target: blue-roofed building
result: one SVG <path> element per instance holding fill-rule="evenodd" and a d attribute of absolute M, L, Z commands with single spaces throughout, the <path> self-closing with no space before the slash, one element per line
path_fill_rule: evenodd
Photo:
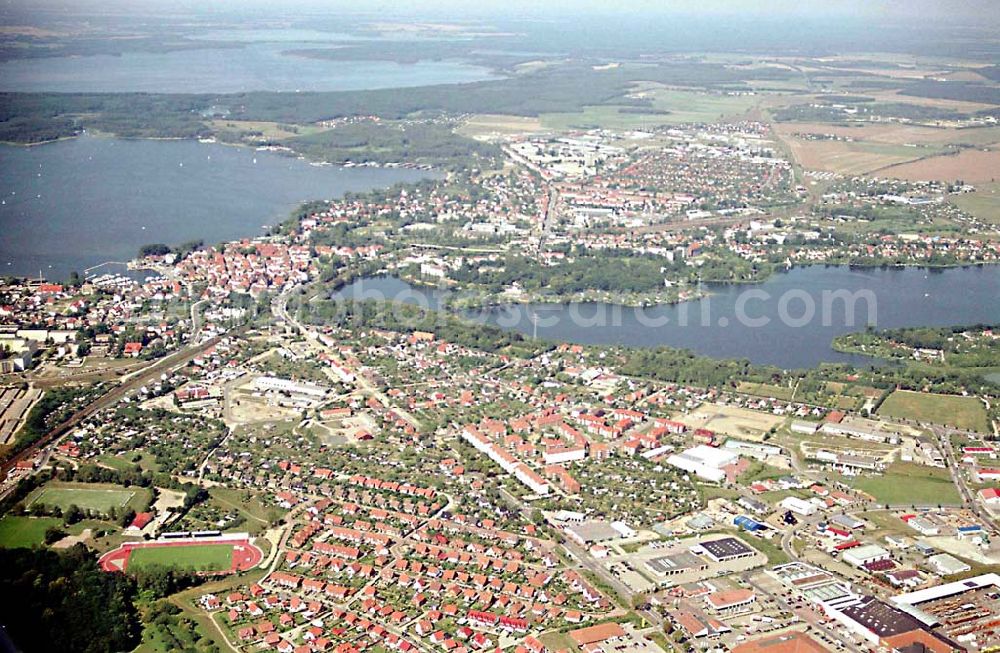
<path fill-rule="evenodd" d="M 979 524 L 975 525 L 961 526 L 957 528 L 957 532 L 956 534 L 959 539 L 969 539 L 982 538 L 985 534 L 983 527 Z"/>
<path fill-rule="evenodd" d="M 764 525 L 749 517 L 744 515 L 734 518 L 734 525 L 738 526 L 749 532 L 755 532 L 764 528 Z"/>

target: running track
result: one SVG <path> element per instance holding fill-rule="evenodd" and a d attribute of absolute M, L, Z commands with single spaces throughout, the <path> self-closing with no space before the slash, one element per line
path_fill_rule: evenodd
<path fill-rule="evenodd" d="M 263 552 L 247 540 L 197 540 L 199 541 L 145 542 L 124 543 L 118 548 L 104 554 L 99 560 L 99 564 L 104 571 L 125 571 L 132 551 L 139 548 L 151 548 L 177 546 L 188 546 L 233 544 L 232 565 L 229 570 L 218 572 L 202 572 L 206 574 L 226 574 L 248 570 L 260 563 L 263 558 Z"/>

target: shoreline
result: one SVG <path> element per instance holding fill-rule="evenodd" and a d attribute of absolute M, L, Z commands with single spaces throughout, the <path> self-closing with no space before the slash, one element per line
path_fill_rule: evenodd
<path fill-rule="evenodd" d="M 1000 261 L 994 262 L 982 262 L 948 265 L 892 264 L 866 265 L 821 262 L 793 265 L 777 269 L 762 279 L 750 281 L 703 281 L 704 291 L 690 298 L 671 300 L 614 301 L 598 298 L 577 298 L 562 296 L 544 298 L 511 298 L 507 300 L 486 302 L 463 308 L 494 308 L 513 305 L 529 305 L 534 304 L 567 306 L 574 303 L 602 303 L 610 306 L 626 308 L 649 308 L 657 306 L 673 306 L 714 296 L 713 286 L 734 286 L 761 285 L 782 273 L 788 273 L 797 268 L 804 269 L 822 266 L 855 270 L 923 269 L 928 271 L 941 272 L 954 269 L 1000 267 Z M 440 288 L 436 283 L 387 272 L 366 276 L 373 277 L 394 277 L 414 286 L 453 292 L 463 292 L 459 287 Z M 360 277 L 350 283 L 359 281 Z"/>
<path fill-rule="evenodd" d="M 353 161 L 328 161 L 311 158 L 305 153 L 289 148 L 222 140 L 215 135 L 207 137 L 201 136 L 124 136 L 108 132 L 92 131 L 85 131 L 79 134 L 34 142 L 0 141 L 0 146 L 8 146 L 28 149 L 87 137 L 101 139 L 110 139 L 126 141 L 190 141 L 208 145 L 219 145 L 265 152 L 299 160 L 314 166 L 327 166 L 345 169 L 364 168 L 390 170 L 401 169 L 445 175 L 449 174 L 449 170 L 428 164 L 400 162 L 379 163 L 368 161 L 357 162 Z"/>

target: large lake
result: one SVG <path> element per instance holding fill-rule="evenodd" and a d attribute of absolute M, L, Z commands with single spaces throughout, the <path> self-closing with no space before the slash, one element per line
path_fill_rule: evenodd
<path fill-rule="evenodd" d="M 248 43 L 245 47 L 193 49 L 161 53 L 129 52 L 116 56 L 107 55 L 14 59 L 0 63 L 0 91 L 71 92 L 228 93 L 255 91 L 339 91 L 410 87 L 479 81 L 494 78 L 489 69 L 457 61 L 423 61 L 407 64 L 385 61 L 334 61 L 308 58 L 284 53 L 299 48 L 317 47 L 315 43 L 289 40 L 285 42 Z"/>
<path fill-rule="evenodd" d="M 943 270 L 905 269 L 853 269 L 846 267 L 812 266 L 779 273 L 760 285 L 713 285 L 708 299 L 677 305 L 660 305 L 639 309 L 597 303 L 521 305 L 501 306 L 468 316 L 530 335 L 537 330 L 538 337 L 555 341 L 588 344 L 617 344 L 642 347 L 665 346 L 684 348 L 716 358 L 745 358 L 755 363 L 776 365 L 785 368 L 809 368 L 825 362 L 844 362 L 862 366 L 873 364 L 870 358 L 839 353 L 829 346 L 835 336 L 864 329 L 870 322 L 880 328 L 986 323 L 1000 323 L 1000 266 L 957 268 Z M 381 295 L 438 308 L 450 293 L 444 290 L 415 288 L 392 276 L 362 279 L 338 291 L 335 298 L 362 298 Z M 847 295 L 855 310 L 852 320 L 841 297 Z M 815 314 L 809 319 L 810 305 Z"/>
<path fill-rule="evenodd" d="M 0 146 L 0 274 L 36 275 L 40 272 L 55 280 L 105 261 L 124 261 L 134 257 L 143 244 L 158 242 L 174 244 L 199 238 L 209 244 L 262 234 L 262 226 L 278 224 L 303 200 L 333 198 L 349 191 L 362 191 L 425 178 L 433 173 L 403 169 L 318 167 L 287 156 L 244 148 L 187 141 L 126 140 L 86 137 L 31 147 Z"/>

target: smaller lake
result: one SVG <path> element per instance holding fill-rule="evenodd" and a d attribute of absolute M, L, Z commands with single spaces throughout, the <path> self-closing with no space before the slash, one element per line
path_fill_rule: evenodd
<path fill-rule="evenodd" d="M 32 147 L 0 146 L 0 274 L 43 275 L 52 279 L 64 279 L 71 273 L 108 261 L 125 261 L 135 256 L 142 245 L 159 242 L 173 244 L 198 239 L 210 244 L 263 234 L 263 226 L 281 223 L 301 201 L 335 198 L 349 191 L 364 191 L 432 177 L 435 173 L 404 169 L 319 167 L 291 157 L 244 148 L 190 141 L 127 140 L 83 137 Z"/>
<path fill-rule="evenodd" d="M 167 52 L 127 52 L 117 56 L 107 55 L 13 59 L 0 63 L 0 91 L 39 92 L 137 92 L 160 93 L 234 93 L 254 91 L 294 92 L 299 91 L 340 91 L 411 87 L 479 81 L 496 78 L 488 69 L 458 61 L 423 61 L 405 64 L 388 61 L 340 61 L 309 58 L 284 53 L 302 47 L 315 47 L 307 41 L 288 40 L 284 42 L 249 43 L 244 47 L 192 49 Z"/>
<path fill-rule="evenodd" d="M 835 352 L 830 345 L 835 336 L 864 329 L 870 323 L 879 328 L 987 323 L 1000 323 L 1000 266 L 956 268 L 942 270 L 906 269 L 855 269 L 837 266 L 811 266 L 779 273 L 760 285 L 712 285 L 707 299 L 679 304 L 632 308 L 602 303 L 507 305 L 466 313 L 467 317 L 557 342 L 644 347 L 668 346 L 682 348 L 716 358 L 745 358 L 757 364 L 768 364 L 788 369 L 813 367 L 822 363 L 848 363 L 861 367 L 873 365 L 873 358 Z M 336 292 L 335 298 L 388 298 L 438 308 L 451 296 L 447 290 L 417 288 L 391 276 L 362 279 Z"/>

